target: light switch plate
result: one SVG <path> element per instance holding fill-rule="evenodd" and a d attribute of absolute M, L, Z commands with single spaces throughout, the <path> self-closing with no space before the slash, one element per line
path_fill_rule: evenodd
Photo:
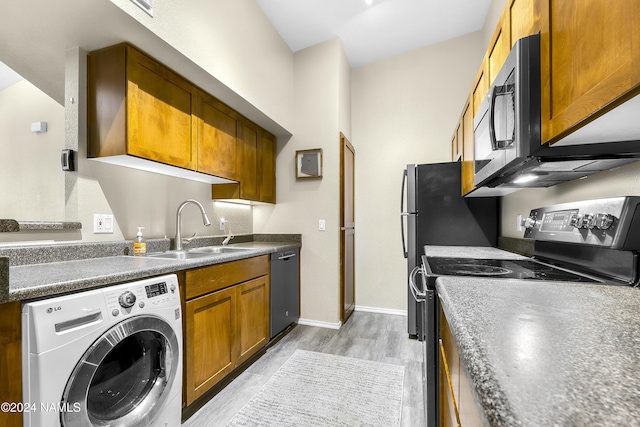
<path fill-rule="evenodd" d="M 319 222 L 319 228 L 317 228 L 321 231 L 325 231 L 326 227 L 326 224 L 324 219 L 320 219 Z"/>
<path fill-rule="evenodd" d="M 113 234 L 114 216 L 110 214 L 94 214 L 94 234 Z"/>

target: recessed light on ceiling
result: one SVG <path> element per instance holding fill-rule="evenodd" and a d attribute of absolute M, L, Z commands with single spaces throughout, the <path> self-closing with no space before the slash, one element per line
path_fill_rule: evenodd
<path fill-rule="evenodd" d="M 372 5 L 373 1 L 374 0 L 365 0 L 366 5 L 368 6 Z"/>
<path fill-rule="evenodd" d="M 153 17 L 153 0 L 130 0 L 144 11 L 150 16 Z"/>

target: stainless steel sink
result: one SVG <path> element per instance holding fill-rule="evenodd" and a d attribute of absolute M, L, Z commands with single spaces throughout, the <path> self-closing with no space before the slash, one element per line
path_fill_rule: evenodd
<path fill-rule="evenodd" d="M 252 249 L 244 248 L 233 247 L 223 246 L 212 246 L 208 247 L 196 248 L 192 249 L 188 252 L 193 252 L 211 254 L 215 254 L 230 253 L 247 251 Z"/>
<path fill-rule="evenodd" d="M 185 251 L 164 252 L 147 254 L 147 257 L 152 257 L 168 259 L 182 259 L 180 260 L 192 259 L 215 256 L 219 254 L 234 253 L 251 250 L 252 249 L 243 248 L 220 246 L 212 246 L 210 247 L 206 247 L 196 248 Z"/>
<path fill-rule="evenodd" d="M 210 256 L 210 254 L 205 253 L 201 253 L 189 251 L 182 251 L 180 252 L 167 252 L 155 253 L 147 254 L 147 257 L 152 257 L 170 259 L 182 259 L 180 260 L 199 258 Z"/>

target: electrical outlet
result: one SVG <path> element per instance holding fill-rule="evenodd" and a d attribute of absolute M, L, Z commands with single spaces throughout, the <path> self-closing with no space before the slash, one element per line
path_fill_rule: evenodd
<path fill-rule="evenodd" d="M 325 231 L 326 228 L 326 224 L 324 219 L 320 219 L 319 222 L 319 230 L 321 231 Z"/>
<path fill-rule="evenodd" d="M 94 214 L 94 234 L 113 234 L 114 220 L 114 216 L 110 214 Z"/>
<path fill-rule="evenodd" d="M 220 231 L 225 231 L 225 227 L 226 221 L 224 218 L 220 218 L 219 223 L 219 227 Z"/>

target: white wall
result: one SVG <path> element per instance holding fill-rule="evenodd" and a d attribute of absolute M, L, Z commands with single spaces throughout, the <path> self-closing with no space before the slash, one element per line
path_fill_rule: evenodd
<path fill-rule="evenodd" d="M 295 125 L 293 137 L 285 144 L 279 140 L 277 163 L 277 205 L 254 206 L 254 232 L 302 233 L 301 274 L 301 318 L 339 324 L 339 224 L 340 130 L 349 137 L 349 129 L 340 129 L 349 123 L 348 99 L 349 73 L 345 66 L 346 60 L 341 42 L 336 38 L 295 53 L 295 77 L 294 81 L 295 103 Z M 295 151 L 316 148 L 323 148 L 323 179 L 296 180 L 295 175 Z M 318 219 L 326 219 L 326 231 L 318 231 Z"/>
<path fill-rule="evenodd" d="M 443 162 L 451 160 L 451 138 L 484 52 L 481 31 L 469 35 L 417 50 L 352 70 L 352 111 L 353 143 L 356 150 L 355 210 L 356 214 L 356 305 L 406 310 L 406 261 L 402 255 L 399 218 L 401 177 L 406 164 Z"/>
<path fill-rule="evenodd" d="M 64 146 L 64 108 L 51 98 L 25 79 L 0 91 L 0 201 L 0 218 L 10 218 L 19 220 L 56 221 L 64 220 L 64 173 L 61 169 L 60 162 L 61 150 Z M 44 120 L 49 125 L 46 133 L 36 134 L 31 132 L 31 123 Z"/>

